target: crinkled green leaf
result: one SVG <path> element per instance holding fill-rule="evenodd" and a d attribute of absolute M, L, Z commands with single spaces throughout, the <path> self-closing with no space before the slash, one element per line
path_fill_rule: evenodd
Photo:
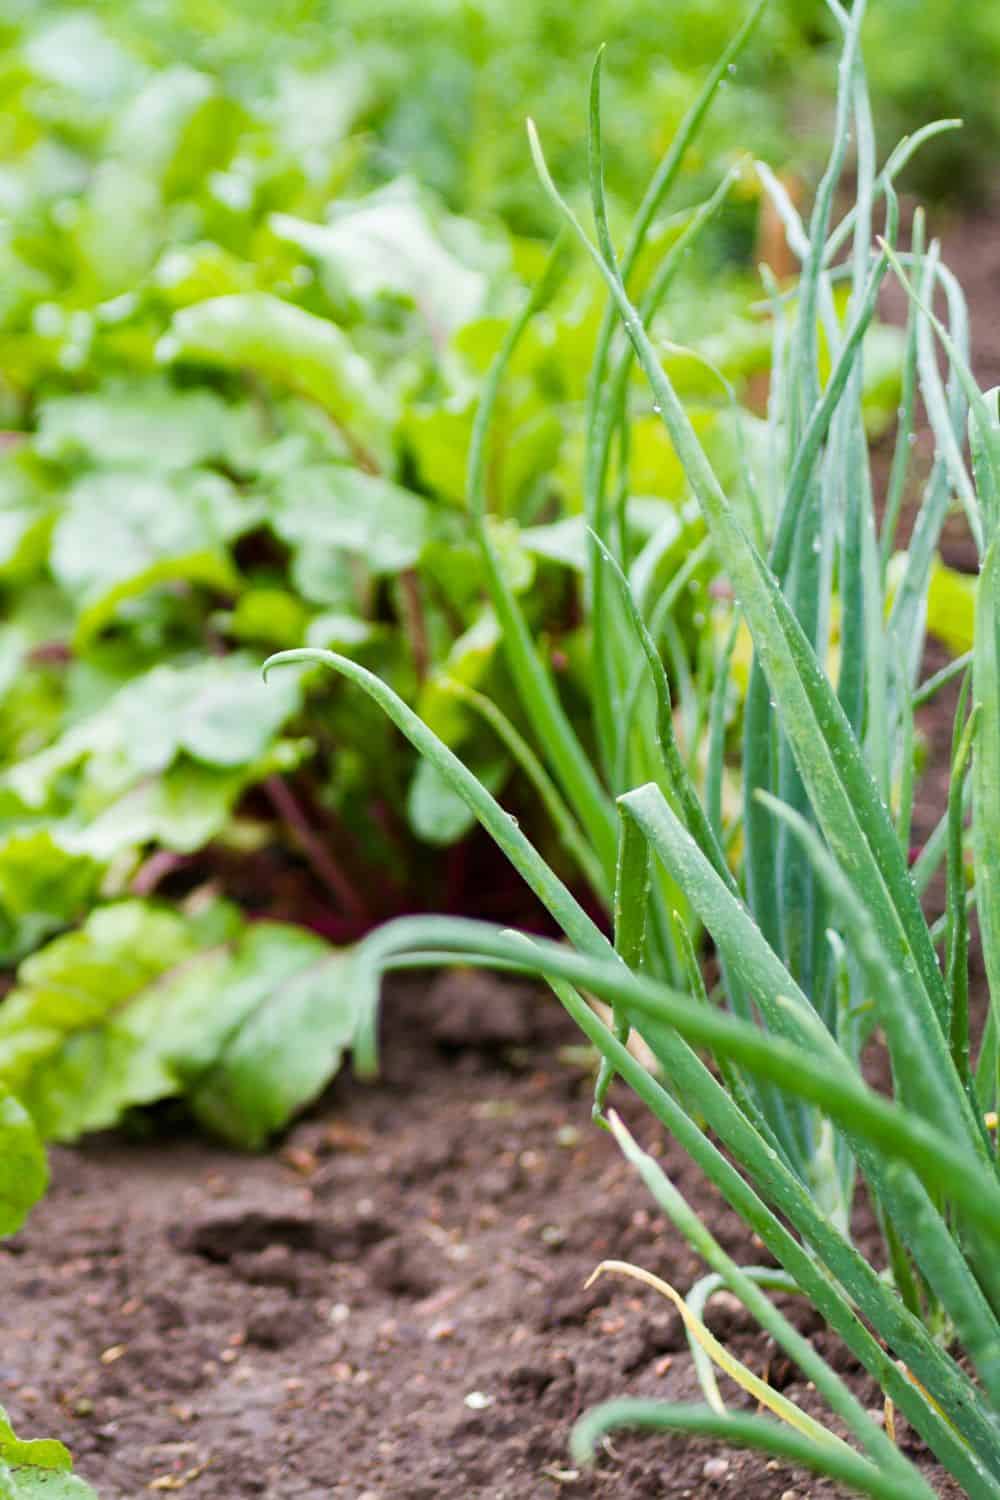
<path fill-rule="evenodd" d="M 0 1457 L 0 1500 L 98 1500 L 96 1492 L 77 1475 L 67 1472 L 35 1467 L 11 1467 Z"/>
<path fill-rule="evenodd" d="M 43 457 L 65 463 L 78 462 L 159 471 L 178 471 L 218 460 L 237 458 L 253 438 L 253 414 L 249 407 L 231 407 L 215 393 L 207 389 L 178 390 L 156 378 L 111 384 L 95 394 L 54 397 L 41 403 L 35 447 Z"/>
<path fill-rule="evenodd" d="M 163 204 L 158 184 L 139 166 L 113 158 L 101 161 L 94 172 L 91 184 L 75 226 L 75 240 L 79 256 L 91 282 L 95 297 L 107 298 L 126 292 L 149 271 L 155 259 L 162 229 Z"/>
<path fill-rule="evenodd" d="M 163 357 L 195 361 L 229 369 L 250 369 L 315 401 L 340 423 L 354 441 L 382 455 L 386 450 L 391 406 L 368 361 L 354 348 L 345 334 L 334 324 L 267 293 L 255 292 L 210 299 L 177 312 L 161 351 Z"/>
<path fill-rule="evenodd" d="M 193 188 L 214 162 L 223 159 L 229 144 L 225 128 L 227 108 L 213 78 L 188 66 L 168 67 L 154 74 L 115 121 L 108 144 L 109 151 L 120 160 L 130 161 L 154 179 L 166 197 L 184 188 Z"/>
<path fill-rule="evenodd" d="M 102 867 L 88 855 L 70 850 L 58 842 L 49 829 L 37 828 L 11 832 L 0 837 L 0 963 L 11 964 L 60 928 L 69 925 L 83 915 L 96 897 Z"/>
<path fill-rule="evenodd" d="M 237 592 L 241 584 L 225 545 L 256 522 L 258 508 L 241 500 L 232 486 L 219 475 L 194 472 L 169 478 L 144 471 L 108 471 L 87 476 L 74 484 L 53 535 L 51 565 L 54 576 L 78 603 L 77 642 L 84 645 L 112 619 L 120 603 L 157 585 L 173 581 L 198 584 L 223 592 Z"/>
<path fill-rule="evenodd" d="M 394 573 L 417 563 L 424 545 L 433 533 L 433 512 L 425 500 L 397 485 L 346 466 L 330 464 L 313 466 L 284 473 L 277 487 L 272 523 L 277 534 L 295 548 L 327 547 L 341 549 L 360 557 L 374 574 Z"/>
<path fill-rule="evenodd" d="M 198 1116 L 224 1137 L 244 1146 L 259 1146 L 325 1085 L 354 1036 L 356 991 L 349 982 L 347 957 L 301 928 L 268 922 L 243 928 L 230 908 L 221 908 L 209 921 L 192 919 L 136 899 L 95 910 L 78 932 L 56 939 L 21 965 L 15 989 L 0 1006 L 0 1077 L 20 1102 L 9 1101 L 24 1134 L 31 1127 L 22 1105 L 43 1137 L 67 1141 L 116 1123 L 126 1109 L 184 1092 Z"/>
<path fill-rule="evenodd" d="M 0 459 L 0 581 L 15 582 L 37 570 L 46 557 L 48 541 L 56 511 L 55 498 L 14 452 Z"/>
<path fill-rule="evenodd" d="M 157 988 L 180 965 L 194 957 L 200 947 L 194 928 L 180 916 L 136 900 L 96 909 L 78 931 L 55 939 L 21 965 L 15 987 L 0 1005 L 0 1080 L 14 1093 L 31 1116 L 42 1138 L 65 1140 L 114 1124 L 128 1106 L 152 1101 L 175 1091 L 162 1063 L 160 999 Z"/>
<path fill-rule="evenodd" d="M 0 1235 L 12 1234 L 21 1226 L 31 1208 L 43 1195 L 48 1185 L 48 1168 L 43 1147 L 34 1123 L 25 1109 L 15 1097 L 0 1084 Z M 0 1432 L 0 1456 L 2 1456 L 2 1432 Z"/>
<path fill-rule="evenodd" d="M 426 321 L 429 331 L 440 337 L 474 318 L 482 309 L 489 279 L 481 267 L 468 264 L 444 242 L 412 183 L 396 182 L 357 202 L 335 205 L 330 224 L 316 225 L 283 213 L 272 217 L 273 231 L 320 261 L 328 294 L 335 306 L 355 304 L 374 312 L 380 299 L 398 299 L 413 306 Z M 484 258 L 480 232 L 466 224 L 465 241 L 473 237 L 480 261 Z"/>
<path fill-rule="evenodd" d="M 77 814 L 89 823 L 110 804 L 152 777 L 164 775 L 182 756 L 221 772 L 234 772 L 245 780 L 265 757 L 275 754 L 277 734 L 301 703 L 301 685 L 293 675 L 277 694 L 263 684 L 256 661 L 235 653 L 182 666 L 161 665 L 127 683 L 104 707 L 75 725 L 48 748 L 10 768 L 0 779 L 0 786 L 15 795 L 26 809 L 41 810 L 56 801 L 63 777 L 82 766 L 83 780 L 78 789 Z M 212 798 L 236 783 L 200 776 L 201 792 Z M 145 818 L 157 802 L 150 791 L 143 805 Z M 198 779 L 188 776 L 187 785 L 197 800 Z"/>
<path fill-rule="evenodd" d="M 4 1409 L 0 1406 L 0 1456 L 8 1465 L 30 1467 L 50 1471 L 69 1471 L 72 1465 L 69 1452 L 62 1443 L 52 1439 L 21 1440 L 17 1438 Z"/>
<path fill-rule="evenodd" d="M 350 953 L 332 951 L 327 943 L 299 928 L 275 923 L 254 925 L 224 964 L 215 965 L 210 975 L 194 970 L 186 983 L 186 1002 L 192 1021 L 187 1038 L 174 1043 L 170 1064 L 186 1082 L 189 1104 L 210 1129 L 239 1146 L 258 1149 L 321 1090 L 338 1069 L 344 1050 L 351 1045 L 357 1026 L 358 991 L 351 981 Z"/>

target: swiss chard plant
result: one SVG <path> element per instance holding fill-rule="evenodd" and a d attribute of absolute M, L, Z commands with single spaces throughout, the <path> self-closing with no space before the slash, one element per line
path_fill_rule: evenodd
<path fill-rule="evenodd" d="M 552 797 L 613 899 L 613 934 L 609 938 L 487 787 L 386 683 L 350 656 L 305 648 L 276 655 L 270 667 L 322 664 L 365 691 L 467 804 L 560 924 L 562 943 L 448 918 L 403 918 L 365 940 L 354 970 L 370 1011 L 358 1048 L 371 1061 L 378 978 L 388 968 L 462 960 L 543 976 L 602 1056 L 594 1112 L 604 1120 L 607 1087 L 618 1074 L 705 1173 L 780 1267 L 737 1267 L 706 1232 L 661 1168 L 610 1118 L 621 1145 L 680 1232 L 707 1261 L 714 1278 L 685 1307 L 698 1353 L 718 1358 L 697 1313 L 714 1284 L 740 1298 L 826 1401 L 833 1426 L 818 1422 L 736 1365 L 737 1378 L 773 1415 L 729 1410 L 703 1357 L 704 1408 L 618 1399 L 580 1419 L 573 1440 L 579 1458 L 617 1426 L 678 1430 L 746 1444 L 801 1463 L 874 1497 L 930 1496 L 932 1488 L 836 1373 L 768 1298 L 768 1287 L 806 1296 L 943 1465 L 975 1500 L 1000 1495 L 1000 1188 L 996 1144 L 1000 978 L 1000 420 L 995 393 L 982 394 L 968 371 L 968 320 L 961 291 L 916 220 L 909 250 L 901 251 L 895 180 L 920 139 L 906 140 L 879 168 L 859 42 L 864 3 L 846 13 L 834 6 L 843 34 L 833 146 L 807 223 L 762 167 L 802 273 L 793 287 L 766 284 L 775 339 L 764 472 L 723 481 L 676 392 L 658 294 L 671 272 L 670 252 L 646 279 L 638 273 L 649 227 L 712 93 L 710 87 L 675 140 L 621 248 L 609 226 L 604 198 L 599 59 L 589 99 L 593 240 L 554 186 L 535 130 L 530 141 L 543 187 L 601 276 L 609 298 L 588 388 L 585 488 L 596 754 L 577 737 L 484 528 L 479 537 L 508 661 Z M 654 624 L 662 593 L 640 570 L 626 525 L 631 425 L 626 369 L 634 359 L 692 490 L 732 609 L 717 655 L 700 759 L 673 696 Z M 876 506 L 861 403 L 867 337 L 882 282 L 893 272 L 908 290 L 911 308 L 895 459 L 884 504 Z M 928 682 L 919 677 L 937 539 L 952 509 L 961 508 L 980 555 L 970 652 Z M 962 671 L 949 794 L 938 828 L 911 869 L 910 832 L 917 767 L 914 708 Z M 492 408 L 535 305 L 529 304 L 512 328 L 487 384 L 470 461 L 469 496 L 481 512 Z M 742 794 L 736 809 L 726 804 L 727 709 L 741 629 L 753 643 L 740 743 Z M 935 461 L 922 482 L 909 546 L 890 568 L 901 506 L 907 496 L 918 392 L 935 436 Z M 862 1185 L 882 1225 L 882 1254 L 869 1257 L 852 1239 L 852 1210 Z M 985 1005 L 970 993 L 970 908 L 976 908 L 987 974 Z M 930 924 L 919 900 L 932 872 L 945 867 L 946 915 Z M 853 140 L 855 204 L 838 224 L 832 213 Z M 697 956 L 701 931 L 712 937 L 721 977 L 709 991 Z M 650 1071 L 626 1046 L 636 1031 L 658 1064 Z M 867 1082 L 871 1049 L 885 1057 L 886 1085 Z M 612 1007 L 608 1024 L 586 997 Z"/>
<path fill-rule="evenodd" d="M 5 142 L 0 483 L 0 968 L 21 968 L 0 1012 L 0 1076 L 28 1100 L 45 1135 L 66 1141 L 163 1096 L 183 1093 L 202 1120 L 238 1143 L 259 1145 L 323 1085 L 350 1036 L 351 989 L 339 989 L 333 1033 L 305 1073 L 267 1035 L 282 1007 L 296 1047 L 311 1004 L 297 970 L 315 963 L 329 987 L 343 948 L 387 914 L 469 905 L 462 861 L 474 815 L 440 775 L 348 690 L 332 698 L 308 670 L 265 688 L 259 666 L 272 650 L 301 642 L 346 651 L 393 686 L 496 794 L 511 795 L 542 848 L 576 889 L 613 900 L 613 839 L 593 856 L 594 819 L 613 829 L 613 800 L 595 784 L 586 838 L 529 746 L 517 675 L 500 645 L 510 598 L 538 654 L 558 670 L 560 713 L 593 745 L 588 544 L 580 479 L 588 403 L 582 355 L 599 327 L 602 306 L 578 256 L 563 255 L 495 403 L 489 460 L 470 505 L 465 477 L 479 397 L 525 284 L 545 260 L 541 243 L 446 212 L 436 194 L 371 169 L 362 101 L 301 127 L 301 101 L 333 74 L 306 73 L 298 42 L 268 58 L 239 26 L 183 57 L 147 56 L 129 29 L 71 13 L 25 18 L 11 47 L 13 137 Z M 673 603 L 660 622 L 696 730 L 706 689 L 696 669 L 713 648 L 707 540 L 674 450 L 647 403 L 632 416 L 631 494 L 614 502 L 619 524 L 650 589 L 673 581 Z M 687 297 L 684 336 L 740 392 L 769 360 L 767 331 L 750 310 L 747 278 L 726 268 L 725 235 L 737 184 L 730 178 L 708 201 L 656 219 L 646 249 L 672 265 L 656 296 L 716 278 L 712 298 Z M 680 345 L 670 361 L 714 462 L 736 486 L 760 459 L 765 424 L 737 407 L 713 370 Z M 893 402 L 896 380 L 890 340 L 868 393 L 873 416 Z M 202 1082 L 239 1056 L 242 1082 L 210 1091 Z M 250 1101 L 250 1059 L 259 1041 L 258 1101 Z M 264 950 L 256 991 L 238 977 Z M 209 1004 L 223 971 L 232 1006 Z"/>

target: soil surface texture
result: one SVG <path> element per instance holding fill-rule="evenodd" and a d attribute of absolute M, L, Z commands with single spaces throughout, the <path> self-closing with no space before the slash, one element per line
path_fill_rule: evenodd
<path fill-rule="evenodd" d="M 385 1000 L 383 1076 L 375 1086 L 343 1079 L 270 1157 L 246 1157 L 168 1132 L 144 1143 L 108 1138 L 54 1153 L 54 1186 L 20 1235 L 0 1250 L 5 1334 L 0 1355 L 0 1396 L 22 1434 L 59 1433 L 104 1500 L 133 1500 L 161 1491 L 221 1499 L 486 1500 L 739 1496 L 741 1500 L 821 1500 L 836 1488 L 768 1461 L 666 1436 L 613 1439 L 591 1473 L 577 1473 L 568 1457 L 569 1426 L 587 1406 L 619 1393 L 700 1400 L 680 1316 L 651 1290 L 607 1275 L 587 1291 L 583 1283 L 603 1256 L 631 1260 L 686 1290 L 705 1269 L 661 1217 L 607 1134 L 588 1120 L 593 1074 L 554 1000 L 457 970 L 429 985 L 397 982 Z M 761 1260 L 742 1225 L 622 1090 L 615 1101 L 737 1261 Z M 735 1299 L 723 1294 L 708 1306 L 713 1332 L 791 1398 L 819 1410 L 797 1372 L 754 1328 Z M 875 1384 L 839 1349 L 833 1356 L 869 1408 L 881 1410 Z M 788 1313 L 829 1352 L 835 1348 L 808 1307 L 788 1300 Z M 740 1390 L 723 1381 L 734 1406 L 747 1404 Z"/>

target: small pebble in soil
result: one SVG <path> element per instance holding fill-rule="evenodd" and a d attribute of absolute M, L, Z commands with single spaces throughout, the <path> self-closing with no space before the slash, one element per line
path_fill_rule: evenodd
<path fill-rule="evenodd" d="M 722 1457 L 711 1457 L 704 1462 L 702 1473 L 704 1478 L 714 1484 L 722 1483 L 729 1477 L 729 1461 Z"/>
<path fill-rule="evenodd" d="M 477 1411 L 486 1409 L 493 1404 L 494 1398 L 481 1391 L 472 1391 L 467 1394 L 464 1399 L 464 1404 L 469 1408 Z"/>

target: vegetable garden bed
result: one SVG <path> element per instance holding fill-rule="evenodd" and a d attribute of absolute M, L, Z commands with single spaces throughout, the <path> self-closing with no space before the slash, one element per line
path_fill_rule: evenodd
<path fill-rule="evenodd" d="M 747 1500 L 833 1500 L 837 1487 L 770 1459 L 680 1439 L 615 1437 L 591 1474 L 576 1472 L 567 1453 L 571 1423 L 587 1406 L 619 1392 L 695 1401 L 698 1387 L 680 1317 L 651 1293 L 607 1277 L 587 1291 L 584 1283 L 603 1254 L 625 1257 L 684 1287 L 698 1278 L 702 1266 L 643 1197 L 612 1139 L 589 1122 L 593 1061 L 559 1008 L 541 992 L 458 970 L 448 981 L 396 981 L 383 1008 L 383 1073 L 378 1085 L 360 1085 L 344 1074 L 274 1155 L 250 1158 L 181 1133 L 162 1114 L 144 1141 L 109 1135 L 54 1155 L 54 1184 L 21 1233 L 0 1252 L 5 1336 L 0 1395 L 21 1431 L 59 1431 L 102 1500 L 136 1500 L 147 1492 L 271 1500 L 428 1500 L 462 1496 L 509 1500 L 740 1496 Z M 709 1325 L 727 1347 L 807 1410 L 820 1411 L 814 1393 L 732 1298 L 709 1303 Z M 663 1152 L 663 1163 L 736 1261 L 760 1260 L 760 1248 L 676 1148 L 637 1122 L 642 1144 Z M 915 838 L 927 836 L 939 816 L 933 789 L 947 769 L 955 688 L 920 712 L 932 757 L 914 819 Z M 882 1412 L 878 1388 L 800 1301 L 784 1300 L 789 1316 L 830 1356 L 867 1407 Z M 962 1494 L 899 1423 L 900 1439 L 946 1500 Z M 873 1221 L 862 1209 L 855 1227 L 861 1247 L 877 1244 Z M 980 359 L 1000 358 L 1000 341 L 982 340 Z M 941 666 L 947 656 L 931 642 L 925 670 Z"/>

